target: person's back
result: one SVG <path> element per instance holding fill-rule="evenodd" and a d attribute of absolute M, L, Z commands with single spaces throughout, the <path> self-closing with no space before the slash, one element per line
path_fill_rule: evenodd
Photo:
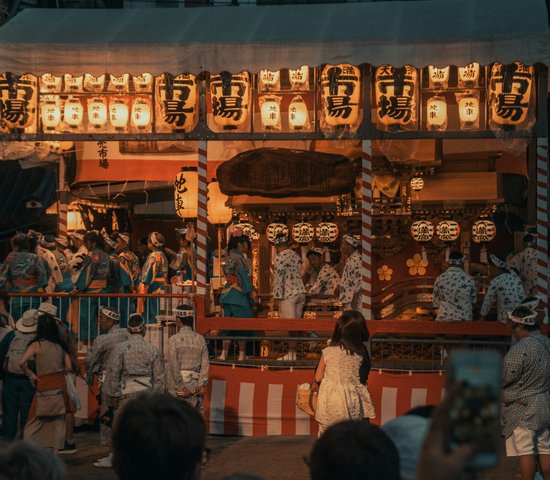
<path fill-rule="evenodd" d="M 363 360 L 362 356 L 352 353 L 351 354 L 339 346 L 329 346 L 323 349 L 323 354 L 326 364 L 325 376 L 323 381 L 338 384 L 347 384 L 356 385 L 360 384 L 359 371 Z"/>

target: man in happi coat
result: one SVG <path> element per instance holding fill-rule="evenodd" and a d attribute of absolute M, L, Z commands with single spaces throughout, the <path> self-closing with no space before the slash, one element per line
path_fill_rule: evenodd
<path fill-rule="evenodd" d="M 163 251 L 164 243 L 164 239 L 163 235 L 157 232 L 152 232 L 148 238 L 148 246 L 151 251 L 142 269 L 139 292 L 150 294 L 161 292 L 161 287 L 165 285 L 167 281 L 168 269 L 168 261 Z M 143 311 L 148 324 L 156 323 L 156 317 L 159 313 L 160 309 L 160 303 L 158 298 L 147 298 L 145 302 L 141 302 L 144 306 L 138 309 L 138 311 Z"/>
<path fill-rule="evenodd" d="M 473 318 L 473 306 L 476 301 L 476 292 L 475 283 L 471 276 L 464 272 L 464 255 L 459 252 L 452 252 L 449 256 L 449 266 L 447 270 L 436 278 L 433 289 L 433 306 L 439 309 L 436 318 L 437 321 L 471 321 Z"/>
<path fill-rule="evenodd" d="M 69 269 L 73 283 L 75 283 L 79 276 L 81 272 L 84 265 L 84 261 L 88 254 L 88 250 L 85 245 L 84 241 L 84 237 L 87 231 L 84 230 L 78 230 L 71 233 L 70 237 L 74 252 L 68 258 L 69 265 Z"/>
<path fill-rule="evenodd" d="M 56 246 L 54 237 L 50 235 L 45 235 L 47 236 L 40 235 L 36 249 L 36 254 L 47 264 L 49 273 L 48 284 L 45 290 L 48 292 L 54 292 L 58 284 L 62 283 L 63 279 L 63 276 L 58 264 L 56 255 L 54 253 Z"/>
<path fill-rule="evenodd" d="M 135 293 L 138 285 L 141 272 L 138 258 L 135 253 L 131 251 L 129 247 L 130 241 L 129 235 L 124 233 L 118 233 L 115 251 L 118 256 L 120 293 Z M 120 308 L 121 318 L 121 327 L 127 327 L 127 319 L 130 314 L 135 313 L 136 306 L 134 298 L 121 298 Z"/>
<path fill-rule="evenodd" d="M 12 293 L 33 293 L 42 292 L 48 283 L 47 272 L 44 264 L 35 253 L 30 253 L 29 248 L 28 239 L 26 235 L 22 233 L 17 233 L 11 240 L 12 251 L 8 255 L 0 267 L 0 288 L 4 288 Z M 16 297 L 12 299 L 11 314 L 16 321 L 22 316 L 23 312 L 30 308 L 37 308 L 41 301 L 39 297 Z"/>
<path fill-rule="evenodd" d="M 362 276 L 361 274 L 362 262 L 359 243 L 352 235 L 344 235 L 341 246 L 342 258 L 346 258 L 340 282 L 339 293 L 339 299 L 343 306 L 343 311 L 352 310 L 361 311 L 361 290 Z"/>
<path fill-rule="evenodd" d="M 208 349 L 204 337 L 192 330 L 194 317 L 193 308 L 187 305 L 179 305 L 175 311 L 176 322 L 179 332 L 169 338 L 166 360 L 167 380 L 167 389 L 169 393 L 184 399 L 188 403 L 198 409 L 202 409 L 205 388 L 208 382 L 209 364 Z"/>
<path fill-rule="evenodd" d="M 537 469 L 537 456 L 541 474 L 544 479 L 550 478 L 550 339 L 542 335 L 536 321 L 537 313 L 524 305 L 520 305 L 509 314 L 508 323 L 517 342 L 510 349 L 503 360 L 501 428 L 506 441 L 506 453 L 508 457 L 519 457 L 521 480 L 533 480 Z"/>
<path fill-rule="evenodd" d="M 315 274 L 315 279 L 308 291 L 308 295 L 313 296 L 323 295 L 324 296 L 334 296 L 340 282 L 340 277 L 334 268 L 329 264 L 324 261 L 324 253 L 323 249 L 317 248 L 312 248 L 307 253 L 307 257 L 312 268 Z"/>
<path fill-rule="evenodd" d="M 535 247 L 536 241 L 534 236 L 530 234 L 523 236 L 524 249 L 519 253 L 511 258 L 507 263 L 508 268 L 513 268 L 518 272 L 523 284 L 526 295 L 533 296 L 537 294 L 537 251 Z"/>
<path fill-rule="evenodd" d="M 164 393 L 166 386 L 166 377 L 161 354 L 155 346 L 145 340 L 146 323 L 143 315 L 135 313 L 129 317 L 127 330 L 130 335 L 127 341 L 115 345 L 107 361 L 105 372 L 105 378 L 102 389 L 107 399 L 108 406 L 116 412 L 129 400 L 142 392 L 149 391 L 156 393 Z M 93 464 L 98 467 L 110 467 L 112 457 L 110 456 Z"/>
<path fill-rule="evenodd" d="M 115 346 L 128 340 L 130 335 L 126 329 L 120 328 L 119 324 L 120 316 L 117 310 L 113 307 L 101 307 L 100 312 L 99 325 L 101 334 L 94 340 L 93 344 L 89 349 L 84 360 L 84 364 L 86 372 L 86 381 L 91 388 L 94 384 L 94 377 L 98 377 L 100 393 L 100 414 L 102 415 L 106 413 L 108 409 L 108 399 L 103 387 L 108 360 Z M 100 424 L 100 445 L 105 446 L 110 445 L 110 429 L 103 424 Z"/>
<path fill-rule="evenodd" d="M 89 253 L 84 259 L 82 269 L 75 283 L 76 290 L 83 293 L 107 293 L 107 281 L 109 274 L 109 258 L 103 248 L 103 238 L 98 232 L 94 231 L 86 233 L 84 239 L 86 247 Z M 97 335 L 97 325 L 99 301 L 99 297 L 87 297 L 80 299 L 80 321 L 79 338 L 83 340 L 94 339 Z"/>
<path fill-rule="evenodd" d="M 69 293 L 74 290 L 74 284 L 71 277 L 71 271 L 69 265 L 69 259 L 72 254 L 68 249 L 68 241 L 66 237 L 56 237 L 55 239 L 56 249 L 53 251 L 62 276 L 62 281 L 56 285 L 55 292 L 62 292 Z M 58 309 L 60 319 L 68 326 L 67 315 L 71 299 L 68 297 L 53 297 L 52 302 Z"/>
<path fill-rule="evenodd" d="M 506 323 L 509 314 L 525 297 L 523 284 L 517 273 L 508 269 L 504 258 L 491 254 L 490 256 L 492 280 L 489 284 L 480 312 L 482 317 L 486 317 L 489 313 L 494 302 L 496 301 L 498 322 Z"/>

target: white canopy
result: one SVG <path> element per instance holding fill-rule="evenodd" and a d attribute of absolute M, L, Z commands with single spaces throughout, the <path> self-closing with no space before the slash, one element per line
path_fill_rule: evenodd
<path fill-rule="evenodd" d="M 465 65 L 474 61 L 485 64 L 496 61 L 507 63 L 519 60 L 527 64 L 540 62 L 550 66 L 550 30 L 545 0 L 433 0 L 427 1 L 355 3 L 312 5 L 229 7 L 73 10 L 69 9 L 26 9 L 0 29 L 0 70 L 16 73 L 52 74 L 151 73 L 155 75 L 162 73 L 240 71 L 256 72 L 263 68 L 275 69 L 328 63 L 381 64 L 426 66 Z"/>

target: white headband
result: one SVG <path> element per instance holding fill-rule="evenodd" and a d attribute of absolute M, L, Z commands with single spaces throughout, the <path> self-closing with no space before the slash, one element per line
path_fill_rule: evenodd
<path fill-rule="evenodd" d="M 459 258 L 449 258 L 448 264 L 453 265 L 459 266 L 464 264 L 464 257 L 463 255 Z"/>
<path fill-rule="evenodd" d="M 158 233 L 156 232 L 152 232 L 150 236 L 150 240 L 153 245 L 153 246 L 158 247 L 162 246 L 163 244 L 158 237 Z"/>
<path fill-rule="evenodd" d="M 194 310 L 189 308 L 182 308 L 180 309 L 176 308 L 175 311 L 175 316 L 178 318 L 194 317 Z"/>
<path fill-rule="evenodd" d="M 142 317 L 142 323 L 136 326 L 132 327 L 128 326 L 127 330 L 131 333 L 138 333 L 142 332 L 145 328 L 145 320 L 140 314 L 136 313 L 129 315 L 128 323 L 130 323 L 130 321 L 134 316 L 138 316 Z"/>
<path fill-rule="evenodd" d="M 519 317 L 513 314 L 513 310 L 508 316 L 509 320 L 515 323 L 526 325 L 535 325 L 536 321 L 537 313 L 532 311 L 531 310 L 532 313 L 524 317 Z"/>
<path fill-rule="evenodd" d="M 490 254 L 490 259 L 492 263 L 496 266 L 500 268 L 506 268 L 506 264 L 505 261 L 504 261 L 495 255 L 494 254 Z"/>
<path fill-rule="evenodd" d="M 350 245 L 355 248 L 356 248 L 360 245 L 359 244 L 356 239 L 352 236 L 347 234 L 343 236 L 343 240 Z"/>
<path fill-rule="evenodd" d="M 120 317 L 120 314 L 111 307 L 100 307 L 100 314 L 102 314 L 111 319 L 114 321 L 119 321 Z"/>

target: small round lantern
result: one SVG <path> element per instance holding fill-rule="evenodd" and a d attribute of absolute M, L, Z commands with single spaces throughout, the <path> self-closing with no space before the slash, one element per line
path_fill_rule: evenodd
<path fill-rule="evenodd" d="M 74 97 L 69 97 L 66 102 L 64 108 L 64 122 L 72 129 L 76 129 L 80 127 L 82 123 L 84 115 L 84 109 L 79 99 Z"/>
<path fill-rule="evenodd" d="M 254 227 L 252 224 L 248 223 L 239 223 L 235 225 L 235 228 L 239 228 L 242 230 L 243 234 L 250 238 L 251 239 L 253 238 L 256 232 Z"/>
<path fill-rule="evenodd" d="M 107 104 L 103 97 L 93 97 L 88 103 L 88 121 L 90 125 L 94 128 L 98 129 L 104 127 L 108 120 Z"/>
<path fill-rule="evenodd" d="M 41 118 L 43 127 L 45 131 L 55 131 L 58 127 L 61 120 L 61 110 L 58 104 L 55 100 L 51 100 L 41 105 Z"/>
<path fill-rule="evenodd" d="M 424 181 L 422 177 L 413 177 L 410 182 L 411 189 L 415 192 L 417 200 L 419 197 L 419 193 L 424 187 Z"/>
<path fill-rule="evenodd" d="M 433 238 L 434 232 L 434 225 L 430 221 L 426 220 L 419 220 L 414 222 L 411 226 L 411 235 L 413 239 L 421 244 L 421 255 L 423 260 L 427 262 L 427 255 L 424 244 L 428 242 Z"/>
<path fill-rule="evenodd" d="M 339 233 L 338 227 L 335 223 L 327 222 L 322 222 L 317 225 L 316 230 L 316 236 L 320 243 L 331 243 L 335 241 L 338 237 Z"/>
<path fill-rule="evenodd" d="M 428 100 L 426 109 L 427 111 L 426 117 L 427 125 L 428 129 L 433 130 L 442 130 L 446 129 L 447 123 L 447 104 L 445 98 L 438 96 L 434 96 Z"/>
<path fill-rule="evenodd" d="M 272 96 L 268 96 L 260 98 L 261 104 L 260 108 L 261 112 L 261 120 L 263 125 L 266 129 L 271 130 L 280 129 L 281 125 L 280 97 Z"/>
<path fill-rule="evenodd" d="M 293 98 L 289 106 L 288 113 L 288 119 L 290 128 L 294 130 L 301 130 L 309 127 L 309 114 L 307 105 L 304 100 L 302 96 L 298 95 Z"/>
<path fill-rule="evenodd" d="M 287 226 L 285 224 L 279 223 L 272 223 L 267 226 L 266 233 L 267 237 L 270 242 L 273 242 L 277 236 L 277 235 L 282 234 L 288 237 L 289 230 Z"/>
<path fill-rule="evenodd" d="M 494 222 L 488 219 L 479 219 L 473 224 L 472 229 L 472 240 L 476 243 L 481 245 L 480 256 L 480 263 L 488 263 L 486 244 L 494 239 L 496 235 L 496 226 Z"/>
<path fill-rule="evenodd" d="M 450 252 L 450 244 L 458 239 L 460 235 L 460 228 L 459 224 L 455 221 L 451 220 L 445 220 L 440 222 L 439 222 L 436 228 L 436 233 L 438 237 L 441 241 L 446 242 L 448 245 L 446 249 L 446 261 L 448 261 Z"/>
<path fill-rule="evenodd" d="M 293 226 L 292 231 L 292 237 L 295 241 L 299 243 L 306 244 L 312 241 L 314 236 L 314 227 L 309 223 L 298 223 Z"/>
<path fill-rule="evenodd" d="M 151 119 L 151 105 L 149 100 L 142 98 L 136 98 L 132 103 L 131 124 L 139 130 L 146 129 L 150 125 Z"/>
<path fill-rule="evenodd" d="M 460 99 L 458 103 L 458 108 L 460 121 L 462 129 L 467 129 L 476 128 L 478 124 L 480 112 L 479 99 L 474 96 L 467 96 Z"/>
<path fill-rule="evenodd" d="M 129 109 L 128 105 L 125 100 L 117 99 L 112 101 L 110 105 L 110 121 L 112 126 L 117 130 L 125 130 L 127 126 L 129 117 Z"/>

